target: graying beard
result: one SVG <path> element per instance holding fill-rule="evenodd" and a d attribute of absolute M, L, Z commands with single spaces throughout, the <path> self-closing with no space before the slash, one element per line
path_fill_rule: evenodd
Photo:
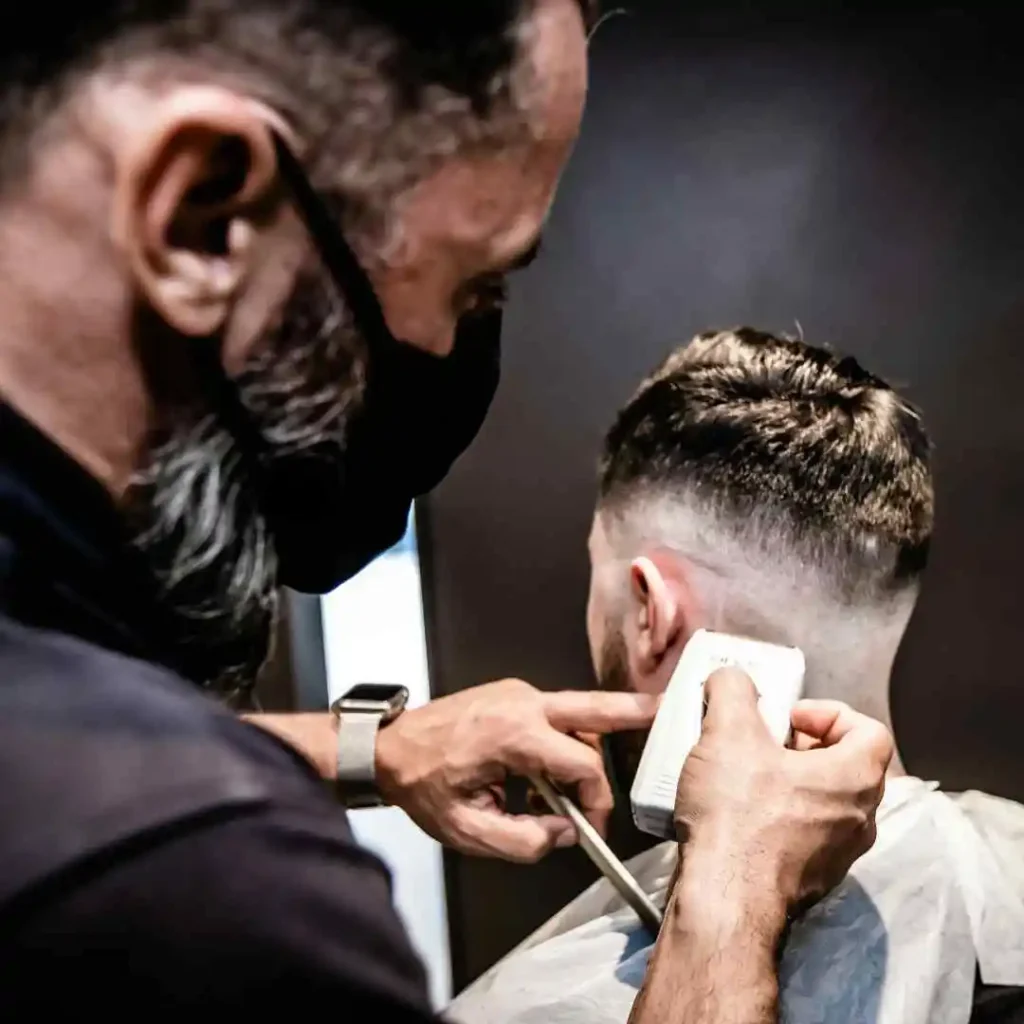
<path fill-rule="evenodd" d="M 264 443 L 276 458 L 315 448 L 326 442 L 343 443 L 344 427 L 362 397 L 365 375 L 363 359 L 353 357 L 357 349 L 355 330 L 348 312 L 333 295 L 321 295 L 329 305 L 318 325 L 297 345 L 267 345 L 252 362 L 239 382 L 240 399 L 255 423 L 259 424 Z"/>
<path fill-rule="evenodd" d="M 235 697 L 251 688 L 259 669 L 267 657 L 277 608 L 277 557 L 265 521 L 251 498 L 251 483 L 234 439 L 210 414 L 184 430 L 175 433 L 153 450 L 149 466 L 140 478 L 150 524 L 138 537 L 135 543 L 150 556 L 166 606 L 173 614 L 180 633 L 174 640 L 188 650 L 207 649 L 211 657 L 210 676 L 201 681 L 224 696 Z M 227 651 L 241 652 L 229 658 Z"/>
<path fill-rule="evenodd" d="M 137 477 L 139 504 L 145 515 L 145 525 L 135 544 L 147 554 L 161 587 L 165 607 L 171 611 L 181 631 L 176 641 L 210 667 L 204 683 L 222 695 L 239 698 L 250 692 L 270 650 L 278 604 L 277 559 L 273 537 L 258 504 L 250 453 L 243 453 L 229 429 L 212 412 L 174 429 L 151 450 L 148 467 Z M 240 399 L 258 427 L 270 458 L 279 458 L 329 443 L 342 449 L 345 424 L 361 400 L 366 373 L 361 344 L 345 308 L 312 272 L 300 285 L 279 331 L 269 339 L 237 382 Z"/>

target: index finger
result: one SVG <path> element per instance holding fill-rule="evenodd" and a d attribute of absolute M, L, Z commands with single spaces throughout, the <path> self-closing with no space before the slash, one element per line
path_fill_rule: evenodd
<path fill-rule="evenodd" d="M 561 691 L 543 694 L 546 717 L 554 728 L 565 733 L 590 733 L 603 734 L 613 732 L 648 729 L 653 722 L 660 701 L 657 695 L 633 693 L 621 691 Z"/>
<path fill-rule="evenodd" d="M 860 745 L 880 763 L 884 766 L 888 765 L 894 753 L 894 743 L 889 730 L 880 722 L 856 711 L 841 701 L 825 700 L 801 700 L 792 709 L 791 720 L 794 730 L 817 741 L 821 747 L 835 746 L 840 743 Z"/>

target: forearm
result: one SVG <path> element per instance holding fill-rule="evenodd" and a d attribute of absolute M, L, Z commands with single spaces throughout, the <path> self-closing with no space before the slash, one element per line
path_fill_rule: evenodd
<path fill-rule="evenodd" d="M 324 780 L 336 779 L 337 767 L 337 727 L 334 716 L 326 712 L 272 714 L 263 713 L 241 715 L 242 720 L 256 726 L 273 735 L 290 746 L 309 761 Z"/>
<path fill-rule="evenodd" d="M 778 1018 L 777 950 L 785 925 L 785 909 L 771 892 L 730 876 L 722 861 L 697 856 L 688 858 L 666 908 L 665 921 L 652 956 L 644 984 L 634 1004 L 628 1024 L 775 1024 Z"/>

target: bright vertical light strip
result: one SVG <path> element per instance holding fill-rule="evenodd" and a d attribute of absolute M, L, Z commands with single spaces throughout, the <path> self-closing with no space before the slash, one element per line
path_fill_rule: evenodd
<path fill-rule="evenodd" d="M 359 682 L 399 682 L 410 690 L 410 706 L 425 704 L 430 698 L 420 571 L 413 517 L 402 542 L 321 601 L 328 685 L 331 701 Z M 428 970 L 434 1008 L 441 1009 L 451 998 L 451 971 L 442 852 L 440 846 L 418 829 L 404 813 L 391 807 L 352 812 L 350 817 L 356 837 L 385 861 L 393 873 L 395 904 Z"/>

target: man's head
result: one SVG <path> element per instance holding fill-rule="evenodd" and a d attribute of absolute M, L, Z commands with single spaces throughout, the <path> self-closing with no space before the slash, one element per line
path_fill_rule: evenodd
<path fill-rule="evenodd" d="M 347 304 L 326 275 L 281 178 L 275 132 L 288 142 L 366 271 L 392 334 L 429 353 L 448 354 L 459 318 L 500 301 L 505 274 L 531 257 L 580 122 L 586 82 L 586 29 L 591 10 L 585 0 L 498 0 L 468 4 L 295 0 L 97 0 L 54 10 L 53 19 L 13 11 L 0 15 L 0 375 L 4 396 L 127 502 L 172 604 L 192 622 L 195 642 L 216 649 L 219 632 L 236 640 L 251 633 L 255 652 L 266 634 L 275 587 L 274 538 L 239 454 L 236 435 L 200 386 L 197 353 L 218 358 L 272 457 L 344 443 L 346 423 L 359 405 L 369 357 Z"/>
<path fill-rule="evenodd" d="M 592 575 L 587 619 L 591 650 L 603 686 L 662 692 L 688 638 L 701 627 L 802 647 L 808 659 L 807 695 L 839 697 L 884 720 L 888 717 L 887 686 L 892 661 L 914 605 L 932 533 L 933 497 L 929 442 L 917 411 L 886 383 L 862 369 L 857 362 L 799 342 L 746 329 L 702 335 L 670 356 L 643 384 L 619 414 L 606 439 L 600 470 L 600 492 L 590 540 Z M 624 754 L 635 765 L 637 738 Z"/>

